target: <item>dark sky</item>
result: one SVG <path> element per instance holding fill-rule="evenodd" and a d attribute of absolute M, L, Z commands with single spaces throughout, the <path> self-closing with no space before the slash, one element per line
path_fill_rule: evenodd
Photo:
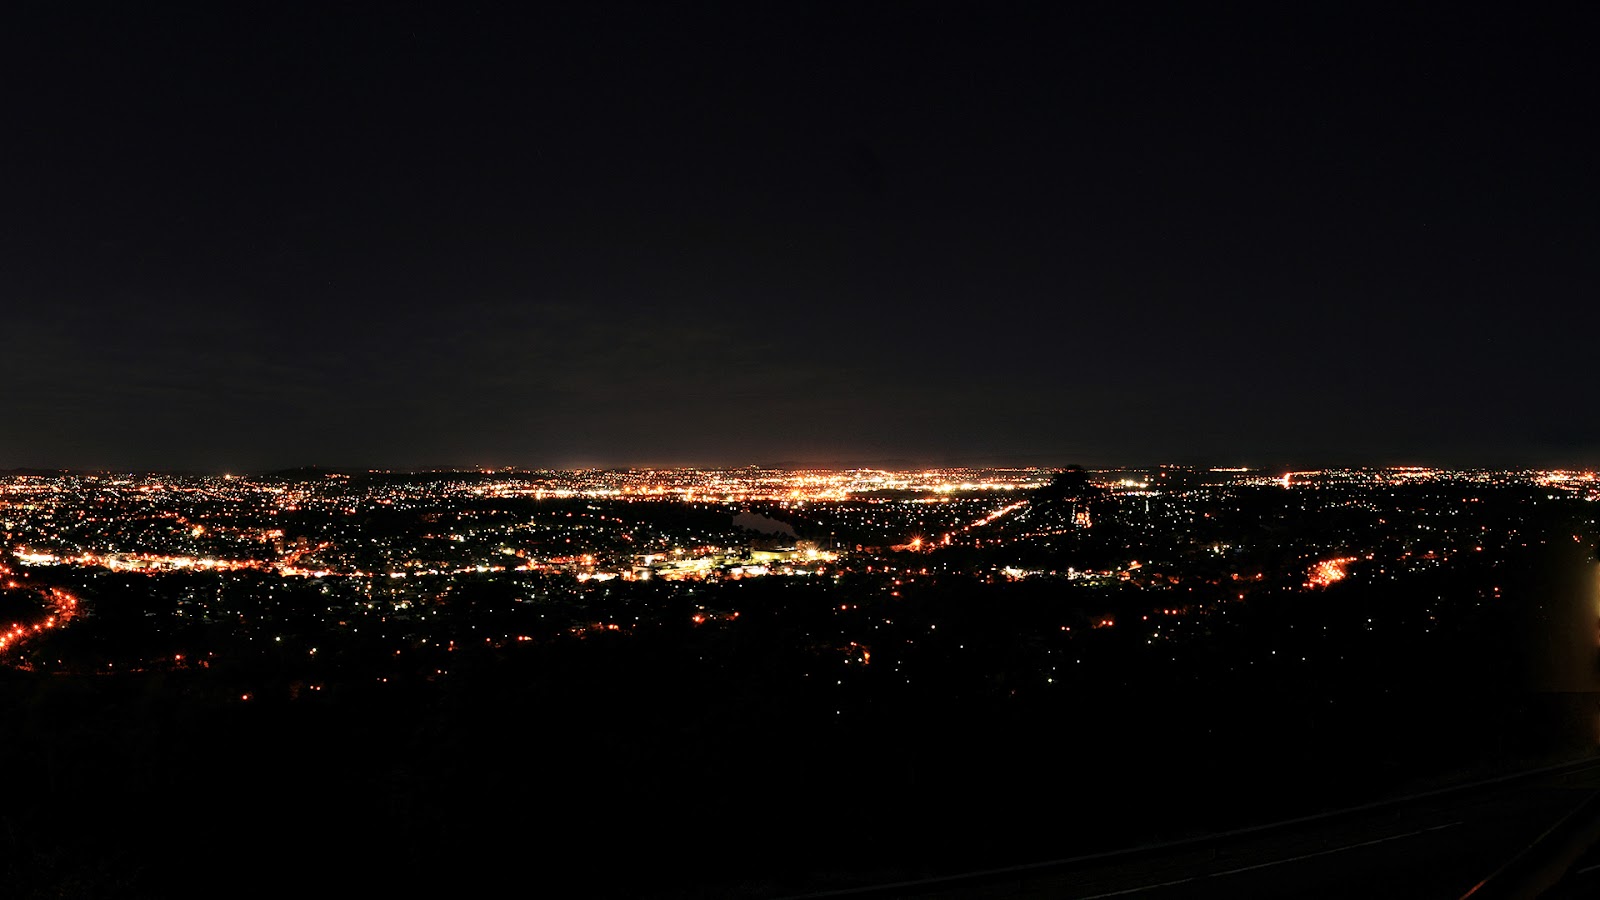
<path fill-rule="evenodd" d="M 1363 9 L 1344 4 L 943 3 L 512 5 L 202 4 L 11 4 L 0 18 L 0 466 L 253 470 L 301 465 L 428 466 L 910 461 L 920 463 L 1600 463 L 1597 32 L 1581 15 L 1448 3 Z"/>

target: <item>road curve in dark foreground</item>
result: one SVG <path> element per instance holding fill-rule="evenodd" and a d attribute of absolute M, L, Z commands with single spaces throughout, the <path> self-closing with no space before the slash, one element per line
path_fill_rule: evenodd
<path fill-rule="evenodd" d="M 1504 779 L 1215 837 L 1078 860 L 809 896 L 818 897 L 913 897 L 952 900 L 1111 900 L 1176 900 L 1218 897 L 1285 898 L 1389 898 L 1458 900 L 1600 790 L 1600 761 L 1588 761 L 1517 778 Z"/>
<path fill-rule="evenodd" d="M 18 620 L 0 625 L 0 653 L 10 650 L 49 631 L 66 625 L 77 615 L 80 604 L 77 596 L 59 587 L 44 587 L 18 581 L 9 567 L 0 561 L 0 584 L 9 590 L 26 590 L 38 594 L 44 602 L 44 611 L 33 621 Z"/>

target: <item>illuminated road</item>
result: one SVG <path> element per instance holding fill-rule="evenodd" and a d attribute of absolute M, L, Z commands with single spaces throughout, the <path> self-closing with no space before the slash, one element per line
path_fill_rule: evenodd
<path fill-rule="evenodd" d="M 947 533 L 942 537 L 941 542 L 947 545 L 970 532 L 988 525 L 1029 505 L 1029 501 L 1023 499 L 1000 508 L 952 532 Z"/>
<path fill-rule="evenodd" d="M 16 620 L 6 624 L 0 634 L 0 652 L 14 649 L 28 640 L 55 628 L 66 625 L 76 615 L 79 608 L 78 597 L 59 587 L 39 588 L 14 580 L 10 568 L 0 562 L 0 578 L 6 578 L 5 586 L 10 589 L 29 590 L 42 596 L 47 602 L 49 611 L 42 617 L 31 621 Z"/>

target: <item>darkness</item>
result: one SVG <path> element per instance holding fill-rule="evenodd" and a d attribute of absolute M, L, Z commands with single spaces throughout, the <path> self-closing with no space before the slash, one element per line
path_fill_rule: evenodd
<path fill-rule="evenodd" d="M 1466 10 L 1448 3 L 1389 8 L 1127 4 L 678 4 L 402 9 L 382 4 L 13 4 L 0 25 L 3 193 L 0 197 L 0 466 L 258 470 L 308 464 L 400 467 L 762 463 L 1287 463 L 1600 464 L 1600 426 L 1590 365 L 1596 340 L 1596 59 L 1582 13 Z"/>

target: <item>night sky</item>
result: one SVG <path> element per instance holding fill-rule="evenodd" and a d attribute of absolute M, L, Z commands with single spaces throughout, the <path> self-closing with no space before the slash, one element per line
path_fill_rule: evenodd
<path fill-rule="evenodd" d="M 577 4 L 545 10 L 493 5 L 65 3 L 11 4 L 0 18 L 0 466 L 255 471 L 304 465 L 398 467 L 698 464 L 1600 464 L 1600 238 L 1597 181 L 1600 56 L 1590 20 L 1507 5 L 1485 15 L 1448 2 L 1409 7 L 1103 3 Z"/>

